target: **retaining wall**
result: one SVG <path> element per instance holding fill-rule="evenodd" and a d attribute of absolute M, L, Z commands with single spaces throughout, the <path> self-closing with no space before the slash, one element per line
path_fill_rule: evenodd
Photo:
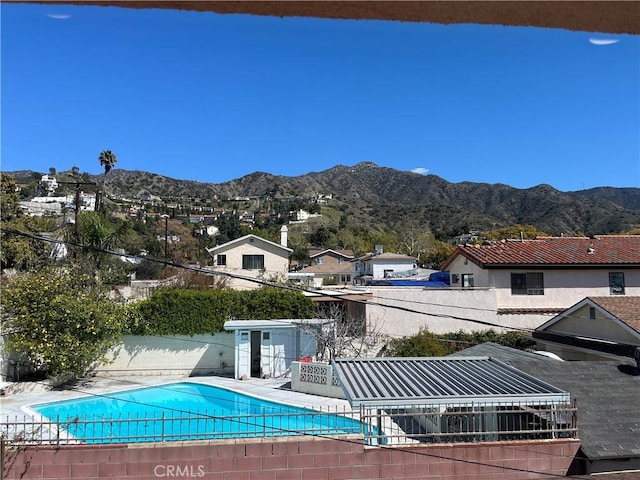
<path fill-rule="evenodd" d="M 470 444 L 427 445 L 398 447 L 364 447 L 361 437 L 344 437 L 340 439 L 284 437 L 280 438 L 198 442 L 174 444 L 84 445 L 52 447 L 27 447 L 19 450 L 3 448 L 3 479 L 33 478 L 47 480 L 107 478 L 125 480 L 190 479 L 225 480 L 324 480 L 373 479 L 394 480 L 503 480 L 547 478 L 551 475 L 565 476 L 579 447 L 579 441 L 570 439 L 541 441 L 498 442 Z"/>

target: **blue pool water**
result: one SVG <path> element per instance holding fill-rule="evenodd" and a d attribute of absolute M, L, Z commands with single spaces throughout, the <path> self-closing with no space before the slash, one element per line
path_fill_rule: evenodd
<path fill-rule="evenodd" d="M 365 424 L 344 416 L 276 403 L 217 387 L 195 383 L 182 382 L 94 396 L 80 399 L 32 405 L 33 409 L 51 421 L 61 424 L 60 428 L 68 434 L 87 443 L 119 443 L 276 436 L 290 435 L 371 434 L 373 430 Z"/>

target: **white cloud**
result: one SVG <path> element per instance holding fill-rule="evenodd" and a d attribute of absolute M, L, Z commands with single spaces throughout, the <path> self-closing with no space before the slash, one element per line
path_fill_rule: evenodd
<path fill-rule="evenodd" d="M 412 169 L 411 172 L 423 175 L 427 174 L 429 171 L 429 169 L 421 167 L 419 167 Z"/>
<path fill-rule="evenodd" d="M 71 17 L 71 15 L 69 14 L 47 14 L 46 16 L 53 19 L 60 20 L 65 20 Z"/>
<path fill-rule="evenodd" d="M 603 39 L 591 38 L 590 37 L 589 42 L 594 45 L 608 45 L 617 43 L 620 40 L 616 39 Z"/>

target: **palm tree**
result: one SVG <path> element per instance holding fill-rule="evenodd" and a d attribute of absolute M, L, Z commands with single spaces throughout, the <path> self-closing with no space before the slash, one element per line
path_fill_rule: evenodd
<path fill-rule="evenodd" d="M 117 162 L 117 158 L 115 154 L 110 150 L 104 150 L 100 152 L 99 159 L 100 165 L 104 167 L 104 174 L 102 190 L 102 195 L 105 195 L 105 187 L 107 176 L 109 172 Z M 102 200 L 101 198 L 100 204 L 102 204 Z"/>

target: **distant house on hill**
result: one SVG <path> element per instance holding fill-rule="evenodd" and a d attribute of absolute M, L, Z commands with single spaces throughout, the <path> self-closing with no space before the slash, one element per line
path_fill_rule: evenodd
<path fill-rule="evenodd" d="M 58 183 L 56 177 L 53 175 L 44 174 L 46 175 L 42 175 L 41 179 L 38 185 L 38 190 L 42 196 L 53 196 L 58 187 Z"/>

